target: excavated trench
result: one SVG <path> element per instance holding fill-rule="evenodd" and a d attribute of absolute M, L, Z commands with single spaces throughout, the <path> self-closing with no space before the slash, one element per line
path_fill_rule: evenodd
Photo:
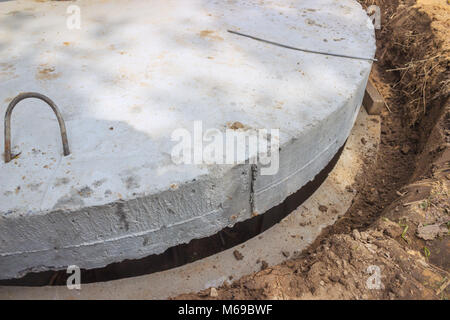
<path fill-rule="evenodd" d="M 438 1 L 375 1 L 382 8 L 382 29 L 377 32 L 377 56 L 381 59 L 373 68 L 371 78 L 386 100 L 386 106 L 381 115 L 381 139 L 376 166 L 367 170 L 354 187 L 358 194 L 352 206 L 343 219 L 334 225 L 329 227 L 326 236 L 338 233 L 347 233 L 354 229 L 363 230 L 372 225 L 388 206 L 400 197 L 398 190 L 419 178 L 430 174 L 430 164 L 444 151 L 442 147 L 427 154 L 427 145 L 433 144 L 431 133 L 441 119 L 448 111 L 449 72 L 448 67 L 448 39 L 443 41 L 443 28 L 448 21 L 449 10 Z M 360 1 L 363 5 L 372 5 L 374 1 Z"/>

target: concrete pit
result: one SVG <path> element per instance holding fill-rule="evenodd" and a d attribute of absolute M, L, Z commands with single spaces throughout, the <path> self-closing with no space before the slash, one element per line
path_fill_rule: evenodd
<path fill-rule="evenodd" d="M 6 105 L 21 91 L 39 92 L 49 97 L 58 105 L 66 124 L 71 154 L 63 156 L 58 124 L 51 109 L 39 100 L 25 100 L 16 107 L 12 119 L 12 152 L 20 155 L 8 163 L 0 162 L 0 279 L 19 278 L 30 272 L 61 270 L 72 264 L 85 269 L 99 268 L 127 259 L 131 260 L 162 253 L 169 248 L 213 235 L 223 229 L 268 211 L 299 190 L 323 170 L 348 138 L 360 108 L 371 67 L 372 61 L 299 52 L 226 32 L 232 30 L 296 47 L 354 56 L 372 58 L 375 52 L 374 29 L 367 15 L 356 1 L 309 0 L 300 2 L 280 1 L 262 4 L 258 1 L 219 2 L 203 1 L 104 2 L 95 0 L 70 2 L 81 10 L 81 29 L 67 27 L 67 2 L 0 2 L 0 95 Z M 184 129 L 195 140 L 199 122 L 203 130 L 214 129 L 225 136 L 226 131 L 256 137 L 260 129 L 279 129 L 279 169 L 273 175 L 262 175 L 267 166 L 249 161 L 239 164 L 175 164 L 172 153 L 178 142 L 172 140 L 174 133 Z M 259 154 L 248 151 L 244 160 L 254 159 Z M 1 127 L 0 148 L 4 148 L 3 131 Z M 193 148 L 185 150 L 194 157 Z"/>

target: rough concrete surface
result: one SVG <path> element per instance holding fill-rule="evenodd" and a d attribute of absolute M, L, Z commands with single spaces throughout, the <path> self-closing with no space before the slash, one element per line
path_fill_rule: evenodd
<path fill-rule="evenodd" d="M 263 3 L 256 1 L 219 2 L 205 1 L 126 1 L 105 2 L 96 0 L 69 2 L 81 8 L 81 29 L 66 28 L 68 3 L 11 1 L 0 3 L 0 98 L 4 106 L 21 91 L 36 91 L 49 96 L 60 108 L 66 123 L 72 154 L 63 158 L 57 123 L 51 110 L 40 101 L 24 100 L 14 111 L 12 123 L 12 147 L 19 157 L 7 164 L 0 161 L 0 279 L 18 277 L 27 272 L 62 268 L 74 264 L 84 268 L 101 267 L 113 262 L 164 252 L 169 247 L 213 234 L 225 227 L 275 206 L 312 179 L 328 162 L 348 137 L 361 103 L 372 62 L 303 53 L 240 37 L 225 31 L 232 29 L 289 45 L 352 55 L 373 57 L 375 49 L 374 30 L 366 14 L 356 1 L 314 1 Z M 215 128 L 224 132 L 230 123 L 238 122 L 244 125 L 243 130 L 280 129 L 280 171 L 274 176 L 262 176 L 248 164 L 236 165 L 174 165 L 170 155 L 176 142 L 170 141 L 174 129 L 185 128 L 192 133 L 195 120 L 202 120 L 204 129 Z M 3 125 L 1 121 L 0 149 L 3 149 Z"/>
<path fill-rule="evenodd" d="M 66 299 L 164 299 L 188 292 L 197 292 L 212 287 L 219 287 L 225 283 L 230 283 L 244 276 L 260 270 L 265 262 L 267 268 L 276 265 L 292 258 L 310 246 L 325 227 L 331 225 L 348 210 L 354 199 L 356 193 L 348 192 L 347 188 L 355 183 L 356 177 L 362 174 L 365 167 L 375 161 L 380 139 L 380 122 L 370 121 L 379 117 L 368 116 L 363 107 L 338 162 L 325 181 L 315 193 L 299 207 L 280 222 L 260 235 L 242 244 L 206 258 L 177 268 L 142 276 L 98 283 L 83 284 L 80 290 L 68 290 L 66 286 L 22 287 L 0 286 L 0 299 Z M 319 209 L 325 205 L 328 209 L 325 213 Z M 239 253 L 240 260 L 237 260 L 235 252 Z M 362 140 L 368 141 L 362 144 Z"/>

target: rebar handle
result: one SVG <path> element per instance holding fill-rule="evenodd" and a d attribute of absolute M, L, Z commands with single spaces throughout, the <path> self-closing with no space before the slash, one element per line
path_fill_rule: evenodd
<path fill-rule="evenodd" d="M 25 92 L 27 93 L 22 93 L 15 97 L 10 103 L 6 111 L 4 123 L 5 137 L 5 163 L 9 163 L 12 159 L 11 148 L 11 118 L 12 112 L 15 106 L 21 101 L 28 98 L 36 98 L 41 100 L 47 103 L 51 107 L 55 114 L 57 118 L 59 124 L 62 140 L 64 155 L 65 156 L 70 154 L 65 123 L 57 106 L 51 99 L 46 96 L 39 93 L 33 92 Z"/>

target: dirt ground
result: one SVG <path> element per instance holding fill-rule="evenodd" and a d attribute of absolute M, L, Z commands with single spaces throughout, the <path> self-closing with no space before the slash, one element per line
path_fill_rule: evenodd
<path fill-rule="evenodd" d="M 386 100 L 386 107 L 382 112 L 381 143 L 375 164 L 367 166 L 365 172 L 354 186 L 349 186 L 347 191 L 356 193 L 354 203 L 342 219 L 324 231 L 320 238 L 306 251 L 280 265 L 269 267 L 224 286 L 205 290 L 201 292 L 181 295 L 176 299 L 448 299 L 450 292 L 450 205 L 449 201 L 450 183 L 450 73 L 449 69 L 450 61 L 450 4 L 448 0 L 360 0 L 365 7 L 375 4 L 382 8 L 382 29 L 377 31 L 377 57 L 380 61 L 375 64 L 370 78 Z"/>

